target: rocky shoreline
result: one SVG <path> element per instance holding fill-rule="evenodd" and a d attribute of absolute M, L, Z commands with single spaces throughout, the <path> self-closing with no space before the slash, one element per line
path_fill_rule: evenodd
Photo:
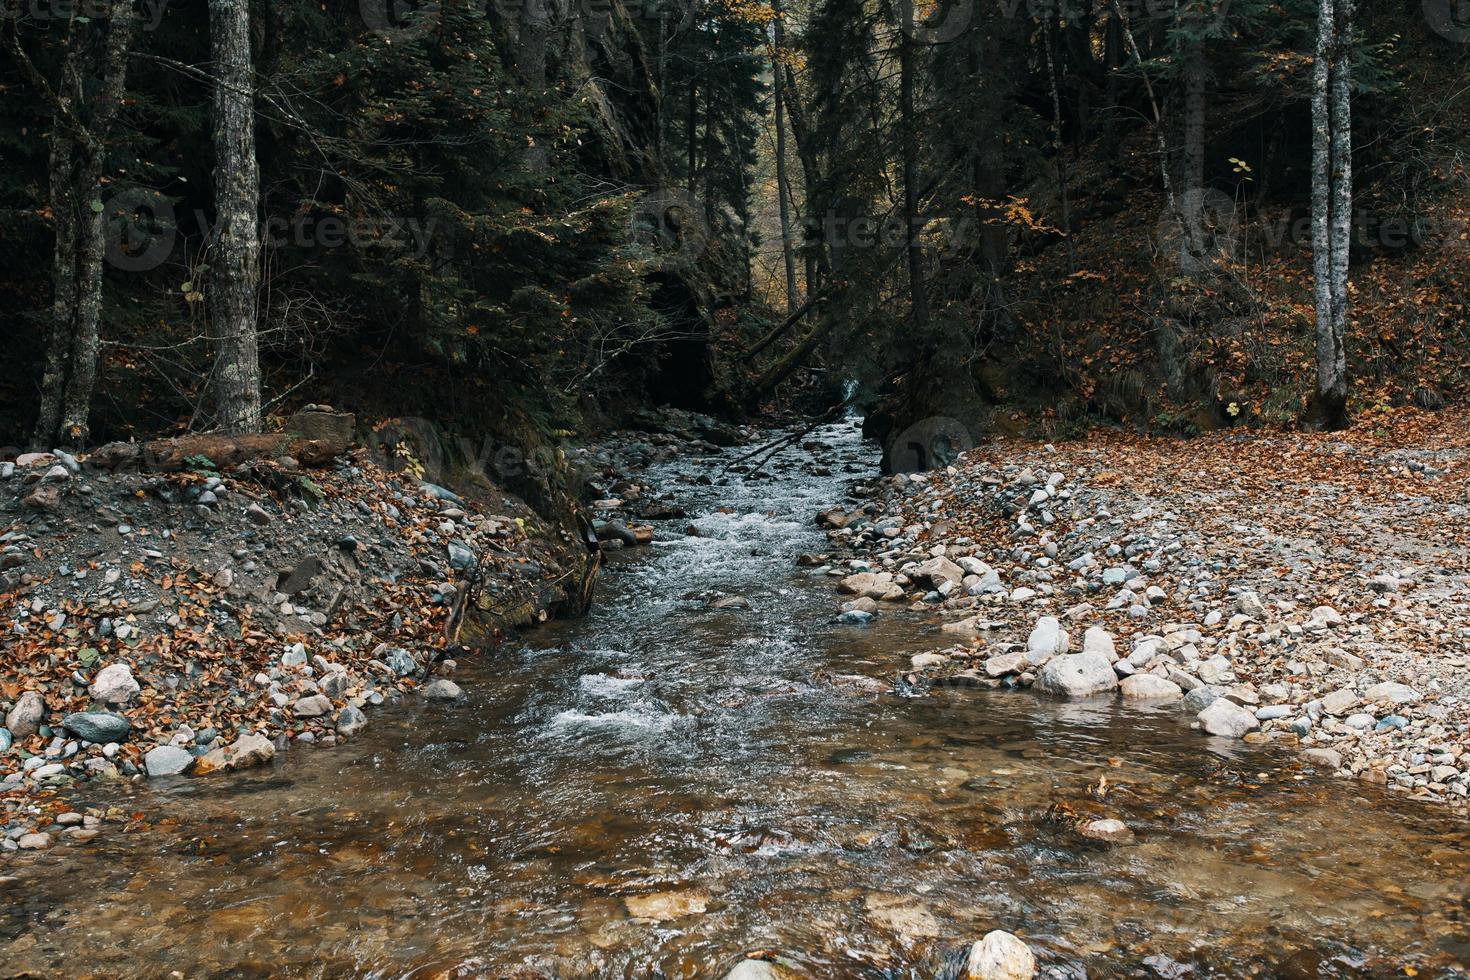
<path fill-rule="evenodd" d="M 1312 767 L 1466 812 L 1470 773 L 1470 554 L 1465 535 L 1470 422 L 1463 413 L 1403 413 L 1351 434 L 1220 435 L 1183 442 L 1105 433 L 1058 445 L 999 439 L 964 454 L 945 470 L 889 477 L 855 488 L 859 506 L 831 508 L 816 517 L 837 552 L 804 559 L 846 596 L 838 618 L 856 625 L 899 608 L 940 615 L 954 645 L 912 657 L 910 682 L 1034 689 L 1058 697 L 1112 696 L 1180 705 L 1182 719 L 1208 735 L 1297 746 Z"/>
<path fill-rule="evenodd" d="M 33 452 L 0 465 L 0 630 L 5 636 L 6 660 L 0 682 L 0 856 L 87 841 L 130 814 L 75 803 L 115 780 L 192 778 L 265 764 L 298 744 L 328 746 L 363 732 L 371 710 L 409 697 L 451 703 L 463 694 L 445 675 L 454 672 L 451 620 L 475 619 L 476 643 L 495 644 L 499 630 L 546 618 L 564 592 L 564 558 L 582 545 L 485 481 L 467 481 L 461 494 L 417 478 L 410 467 L 393 472 L 365 448 L 327 454 L 313 469 L 290 455 L 222 465 L 194 455 L 161 473 L 138 461 L 137 447 L 113 446 L 89 455 Z"/>
<path fill-rule="evenodd" d="M 321 435 L 322 418 L 339 431 L 330 439 L 271 436 L 249 441 L 307 457 L 272 454 L 235 462 L 235 444 L 209 437 L 103 447 L 91 454 L 29 453 L 0 464 L 0 624 L 9 654 L 0 677 L 0 857 L 93 840 L 111 824 L 131 824 L 137 815 L 77 802 L 114 781 L 199 778 L 268 764 L 297 745 L 331 746 L 366 730 L 372 710 L 411 698 L 451 705 L 461 698 L 450 634 L 473 646 L 494 646 L 517 628 L 543 622 L 571 597 L 575 558 L 585 545 L 482 477 L 468 474 L 455 491 L 416 476 L 413 457 L 349 446 L 353 423 L 327 407 L 311 406 L 287 426 Z M 639 426 L 573 451 L 602 552 L 648 544 L 654 529 L 640 521 L 681 517 L 668 491 L 658 492 L 637 477 L 638 470 L 693 450 L 710 451 L 745 441 L 750 433 L 689 412 L 640 412 Z M 194 451 L 203 448 L 232 460 L 222 466 Z"/>

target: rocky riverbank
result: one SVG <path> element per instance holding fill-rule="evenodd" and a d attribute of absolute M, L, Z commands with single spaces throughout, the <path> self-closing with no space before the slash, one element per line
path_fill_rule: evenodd
<path fill-rule="evenodd" d="M 1347 434 L 1221 434 L 1185 442 L 1105 433 L 1057 446 L 1005 438 L 965 453 L 945 470 L 891 477 L 855 488 L 860 505 L 836 507 L 817 516 L 836 552 L 806 559 L 845 593 L 841 618 L 856 625 L 899 608 L 940 614 L 954 645 L 912 658 L 912 681 L 1035 689 L 1061 697 L 1114 696 L 1180 704 L 1182 720 L 1209 735 L 1295 745 L 1314 767 L 1464 809 L 1470 784 L 1470 552 L 1467 542 L 1470 418 L 1464 413 L 1400 412 L 1364 420 Z"/>
<path fill-rule="evenodd" d="M 566 594 L 567 558 L 582 546 L 485 480 L 467 480 L 460 493 L 387 468 L 363 447 L 335 454 L 311 468 L 289 455 L 221 465 L 201 455 L 156 472 L 134 447 L 112 446 L 89 455 L 28 454 L 0 465 L 0 630 L 6 638 L 0 692 L 0 855 L 89 840 L 123 813 L 77 803 L 97 781 L 198 776 L 258 765 L 300 744 L 330 745 L 363 731 L 373 708 L 407 697 L 453 702 L 462 692 L 448 679 L 459 623 L 475 618 L 478 643 L 494 644 L 499 630 L 544 618 Z"/>

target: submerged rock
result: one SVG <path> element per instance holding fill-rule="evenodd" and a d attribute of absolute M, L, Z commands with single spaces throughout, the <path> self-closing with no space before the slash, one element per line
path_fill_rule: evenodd
<path fill-rule="evenodd" d="M 453 702 L 463 698 L 464 693 L 460 686 L 449 680 L 441 679 L 432 682 L 421 689 L 420 694 L 425 700 L 440 702 Z"/>
<path fill-rule="evenodd" d="M 212 751 L 197 759 L 193 771 L 196 776 L 221 771 L 230 771 L 268 764 L 275 756 L 275 745 L 268 739 L 259 735 L 250 734 L 242 736 L 232 745 Z"/>

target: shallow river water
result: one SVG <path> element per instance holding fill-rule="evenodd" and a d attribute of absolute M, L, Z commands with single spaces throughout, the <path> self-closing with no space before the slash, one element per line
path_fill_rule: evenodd
<path fill-rule="evenodd" d="M 1022 934 L 1053 976 L 1459 976 L 1470 961 L 1470 839 L 1461 823 L 1368 789 L 1305 774 L 1281 751 L 1209 739 L 1189 730 L 1174 711 L 1124 707 L 1112 700 L 1065 704 L 1018 693 L 947 689 L 909 697 L 892 687 L 907 654 L 939 643 L 925 619 L 890 613 L 866 629 L 835 625 L 830 585 L 793 566 L 794 556 L 825 544 L 811 517 L 876 462 L 849 422 L 819 432 L 836 475 L 820 475 L 800 449 L 783 456 L 772 477 L 701 487 L 688 477 L 719 472 L 721 462 L 685 460 L 656 474 L 691 512 L 651 548 L 615 556 L 589 619 L 548 629 L 461 671 L 465 704 L 379 710 L 363 738 L 332 750 L 296 750 L 267 773 L 134 790 L 161 819 L 149 833 L 104 835 L 92 850 L 57 849 L 18 872 L 0 928 L 0 975 L 719 977 L 748 954 L 764 951 L 811 978 L 953 977 L 965 945 L 996 927 Z M 1073 822 L 1082 815 L 1119 816 L 1138 832 L 1134 844 L 1110 847 L 1081 840 Z M 748 597 L 752 610 L 710 610 L 713 591 Z M 1114 788 L 1101 802 L 1088 793 L 1103 775 Z M 880 679 L 886 691 L 873 693 L 849 675 Z M 692 520 L 704 536 L 679 536 Z"/>

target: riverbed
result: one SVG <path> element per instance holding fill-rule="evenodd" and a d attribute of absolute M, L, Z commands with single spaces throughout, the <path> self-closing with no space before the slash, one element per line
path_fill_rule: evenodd
<path fill-rule="evenodd" d="M 757 474 L 720 474 L 737 449 L 663 465 L 650 474 L 691 516 L 661 527 L 655 545 L 611 557 L 591 616 L 550 627 L 460 670 L 465 702 L 383 710 L 362 738 L 330 750 L 294 750 L 271 770 L 228 780 L 184 780 L 99 800 L 140 812 L 134 833 L 105 835 L 88 851 L 53 850 L 14 870 L 0 932 L 0 975 L 375 976 L 719 977 L 748 954 L 763 953 L 810 977 L 953 977 L 965 946 L 994 928 L 1016 932 L 1055 976 L 1405 976 L 1457 976 L 1470 962 L 1470 837 L 1460 822 L 1362 786 L 1305 772 L 1285 751 L 1200 736 L 1171 708 L 1129 707 L 1111 699 L 1065 703 L 1009 691 L 908 688 L 898 675 L 911 653 L 941 645 L 933 623 L 917 613 L 886 612 L 866 627 L 834 623 L 831 583 L 793 560 L 826 544 L 811 518 L 876 467 L 877 453 L 848 420 L 818 431 Z M 1081 838 L 1078 820 L 1114 816 L 1134 829 L 1133 842 L 1114 846 Z M 719 596 L 743 596 L 750 609 L 711 607 Z"/>

